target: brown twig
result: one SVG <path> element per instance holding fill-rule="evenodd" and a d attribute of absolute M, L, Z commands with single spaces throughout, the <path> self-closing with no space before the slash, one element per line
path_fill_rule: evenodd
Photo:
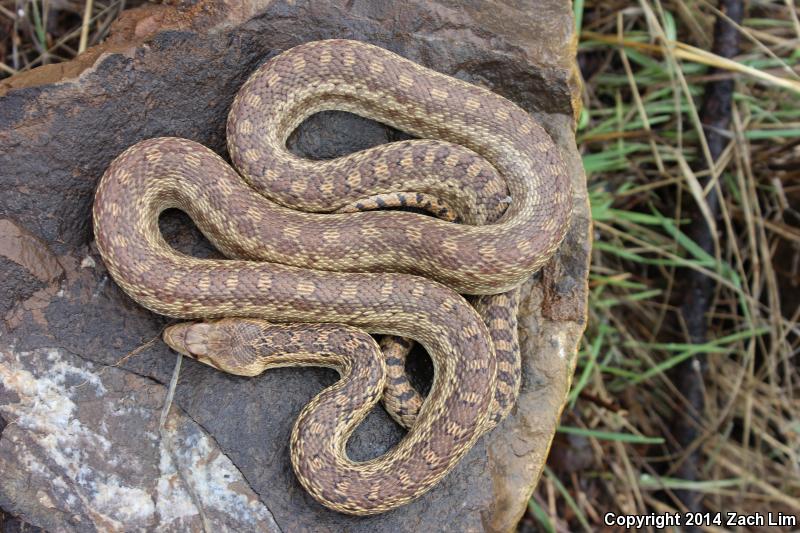
<path fill-rule="evenodd" d="M 704 412 L 704 382 L 707 366 L 705 355 L 700 354 L 686 360 L 675 369 L 674 380 L 692 408 L 676 412 L 674 423 L 676 444 L 679 449 L 689 448 L 699 436 L 699 422 L 694 418 L 695 414 Z M 703 103 L 700 114 L 711 157 L 716 162 L 720 157 L 731 137 L 724 133 L 729 129 L 732 112 L 732 100 L 735 81 L 729 78 L 713 79 L 706 85 Z M 687 288 L 681 309 L 690 341 L 701 345 L 707 341 L 707 313 L 711 307 L 716 285 L 716 281 L 693 269 L 687 271 Z M 723 58 L 731 58 L 737 55 L 739 50 L 739 33 L 735 27 L 742 22 L 743 4 L 741 0 L 720 0 L 719 10 L 726 15 L 718 17 L 714 29 L 713 53 Z M 693 241 L 709 254 L 714 255 L 715 236 L 698 206 L 694 204 L 689 207 L 691 218 L 691 226 L 688 232 Z M 692 481 L 697 479 L 701 454 L 697 447 L 687 455 L 674 473 L 675 477 Z M 690 512 L 696 512 L 702 509 L 702 493 L 688 490 L 677 490 L 676 495 Z M 707 209 L 715 220 L 720 221 L 718 183 L 710 188 L 706 197 Z M 714 177 L 704 178 L 702 185 L 704 189 Z M 694 172 L 708 169 L 704 166 Z"/>

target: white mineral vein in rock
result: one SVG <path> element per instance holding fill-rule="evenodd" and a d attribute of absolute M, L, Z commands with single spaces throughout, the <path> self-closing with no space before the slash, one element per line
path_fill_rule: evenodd
<path fill-rule="evenodd" d="M 43 487 L 37 493 L 38 505 L 82 516 L 104 529 L 121 530 L 157 526 L 161 530 L 180 530 L 203 523 L 219 531 L 249 527 L 262 530 L 278 530 L 271 514 L 249 487 L 238 470 L 199 426 L 177 409 L 173 408 L 160 437 L 157 429 L 159 410 L 151 405 L 139 405 L 125 390 L 138 390 L 129 380 L 141 380 L 141 387 L 154 387 L 151 382 L 118 369 L 106 368 L 96 372 L 93 364 L 55 349 L 20 352 L 0 350 L 0 386 L 16 395 L 19 400 L 0 405 L 0 411 L 14 429 L 3 434 L 16 448 L 16 459 Z M 143 471 L 159 472 L 156 480 L 139 475 Z M 121 435 L 138 442 L 118 442 Z M 106 390 L 109 383 L 114 390 Z"/>

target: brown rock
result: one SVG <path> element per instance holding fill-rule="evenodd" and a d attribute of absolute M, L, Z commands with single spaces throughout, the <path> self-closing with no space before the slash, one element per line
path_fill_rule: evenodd
<path fill-rule="evenodd" d="M 27 299 L 49 284 L 55 282 L 63 273 L 63 269 L 56 258 L 46 244 L 10 220 L 6 219 L 0 219 L 0 263 L 7 281 L 0 286 L 0 313 L 4 314 L 8 311 L 19 301 Z"/>
<path fill-rule="evenodd" d="M 511 529 L 524 511 L 546 456 L 570 382 L 577 346 L 584 324 L 590 224 L 584 178 L 572 135 L 579 93 L 574 74 L 575 43 L 569 1 L 537 0 L 529 5 L 491 1 L 362 2 L 319 0 L 229 2 L 205 0 L 173 6 L 149 5 L 128 12 L 116 23 L 111 39 L 71 62 L 0 81 L 0 260 L 4 321 L 0 328 L 0 414 L 7 424 L 0 440 L 0 507 L 35 526 L 67 530 L 205 528 L 309 530 L 411 530 L 447 528 L 470 531 Z M 524 360 L 522 393 L 514 413 L 476 446 L 450 475 L 421 499 L 391 513 L 361 520 L 322 509 L 298 484 L 289 464 L 288 442 L 293 422 L 302 407 L 336 376 L 322 369 L 283 369 L 249 380 L 226 375 L 185 360 L 172 410 L 163 429 L 158 421 L 176 358 L 157 338 L 167 320 L 139 308 L 112 282 L 92 245 L 90 205 L 97 180 L 115 155 L 140 139 L 168 135 L 191 138 L 225 155 L 224 124 L 231 100 L 249 73 L 264 60 L 301 42 L 332 37 L 353 38 L 377 44 L 437 70 L 489 87 L 535 114 L 560 147 L 574 179 L 576 209 L 571 230 L 559 254 L 527 284 L 520 325 Z M 331 112 L 313 117 L 291 138 L 291 148 L 310 157 L 328 157 L 404 137 L 394 130 L 350 115 Z M 347 449 L 354 459 L 366 459 L 383 453 L 402 437 L 402 431 L 379 409 L 358 429 Z M 183 216 L 169 213 L 161 224 L 169 242 L 187 253 L 204 257 L 215 253 Z"/>

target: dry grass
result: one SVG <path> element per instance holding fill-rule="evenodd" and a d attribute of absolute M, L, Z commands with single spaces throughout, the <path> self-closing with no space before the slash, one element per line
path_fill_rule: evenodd
<path fill-rule="evenodd" d="M 89 46 L 96 44 L 106 37 L 111 23 L 126 8 L 141 4 L 145 0 L 107 0 L 103 1 L 65 0 L 0 0 L 0 79 L 43 65 L 70 60 Z"/>
<path fill-rule="evenodd" d="M 585 80 L 585 106 L 578 137 L 589 179 L 596 238 L 591 276 L 590 319 L 569 404 L 546 471 L 521 530 L 592 531 L 603 528 L 604 513 L 641 514 L 683 511 L 674 489 L 690 488 L 702 492 L 704 508 L 710 512 L 782 512 L 800 516 L 800 409 L 797 360 L 800 343 L 800 125 L 800 29 L 797 6 L 788 1 L 752 1 L 742 27 L 742 53 L 732 62 L 709 53 L 716 7 L 705 0 L 618 1 L 575 3 L 582 25 L 580 58 Z M 737 79 L 729 144 L 717 164 L 712 163 L 697 115 L 710 65 Z M 701 438 L 676 454 L 672 423 L 675 413 L 691 409 L 681 393 L 681 384 L 672 382 L 670 368 L 697 354 L 705 354 L 710 368 L 704 389 L 705 411 L 697 414 Z M 710 342 L 690 345 L 679 307 L 682 302 L 685 268 L 698 270 L 713 278 L 717 290 L 708 316 Z M 715 254 L 707 254 L 687 237 L 687 204 L 695 201 L 713 225 L 705 196 L 713 186 L 721 197 L 722 223 L 716 229 Z M 677 479 L 671 474 L 694 448 L 701 451 L 702 467 L 695 482 Z M 705 160 L 712 171 L 693 172 Z M 727 530 L 724 524 L 707 530 Z"/>

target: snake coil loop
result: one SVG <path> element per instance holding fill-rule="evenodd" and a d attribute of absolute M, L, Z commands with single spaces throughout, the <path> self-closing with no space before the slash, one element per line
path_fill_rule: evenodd
<path fill-rule="evenodd" d="M 515 339 L 492 331 L 517 327 L 510 302 L 476 304 L 483 317 L 457 293 L 491 295 L 514 289 L 556 251 L 569 225 L 572 197 L 567 171 L 552 140 L 524 110 L 492 92 L 435 72 L 378 47 L 353 41 L 331 40 L 303 44 L 273 58 L 255 72 L 237 94 L 228 119 L 228 149 L 239 174 L 211 150 L 189 140 L 165 137 L 143 141 L 129 148 L 110 165 L 96 190 L 94 224 L 98 248 L 114 280 L 137 302 L 155 312 L 176 318 L 223 320 L 175 325 L 164 338 L 176 350 L 229 372 L 250 375 L 279 366 L 321 365 L 338 369 L 343 379 L 317 396 L 300 414 L 291 437 L 291 458 L 298 480 L 321 504 L 340 512 L 362 515 L 384 512 L 419 497 L 450 471 L 486 430 L 513 405 L 519 369 L 514 363 Z M 432 388 L 404 439 L 385 455 L 366 462 L 352 462 L 344 452 L 348 437 L 384 393 L 387 367 L 378 347 L 367 333 L 401 336 L 419 341 L 432 357 L 435 373 Z M 309 161 L 291 154 L 286 147 L 287 136 L 309 115 L 331 109 L 349 111 L 396 127 L 420 138 L 377 147 L 329 161 Z M 170 207 L 184 210 L 228 260 L 197 259 L 180 254 L 165 242 L 158 228 L 159 214 Z M 406 198 L 396 191 L 417 191 L 422 198 L 440 198 L 469 223 L 457 224 L 400 210 L 333 213 L 363 199 Z M 510 194 L 511 204 L 493 221 L 491 207 Z"/>

